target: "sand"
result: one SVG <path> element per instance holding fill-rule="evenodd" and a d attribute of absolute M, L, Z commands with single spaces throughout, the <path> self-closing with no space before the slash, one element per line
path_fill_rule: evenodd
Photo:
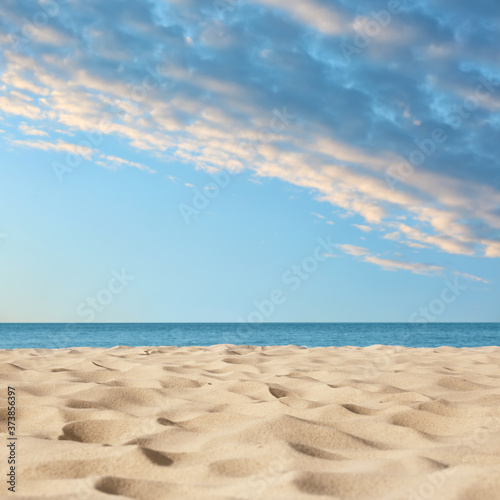
<path fill-rule="evenodd" d="M 88 499 L 211 499 L 242 500 L 361 499 L 414 500 L 418 499 L 495 500 L 500 499 L 500 347 L 459 349 L 448 347 L 433 349 L 396 348 L 387 346 L 326 348 L 268 347 L 219 345 L 210 347 L 140 347 L 0 350 L 0 374 L 2 389 L 2 467 L 6 467 L 6 385 L 15 386 L 17 402 L 17 498 Z M 3 480 L 2 498 L 13 497 Z"/>

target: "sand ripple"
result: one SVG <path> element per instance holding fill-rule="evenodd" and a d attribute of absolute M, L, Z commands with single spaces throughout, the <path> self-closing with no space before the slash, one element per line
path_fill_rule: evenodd
<path fill-rule="evenodd" d="M 117 347 L 110 349 L 77 348 L 56 350 L 34 349 L 0 351 L 0 381 L 17 388 L 18 465 L 18 499 L 42 498 L 82 500 L 115 499 L 300 500 L 304 499 L 409 500 L 498 500 L 500 488 L 500 348 L 454 349 L 407 349 L 381 346 L 307 349 L 294 346 L 263 347 L 223 345 L 206 347 Z M 4 407 L 0 417 L 5 431 L 6 412 Z"/>

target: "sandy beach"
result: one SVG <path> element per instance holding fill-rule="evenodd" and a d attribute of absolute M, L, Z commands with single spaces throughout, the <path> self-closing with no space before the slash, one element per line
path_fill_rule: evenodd
<path fill-rule="evenodd" d="M 16 389 L 17 498 L 88 499 L 223 499 L 227 500 L 382 499 L 498 500 L 500 488 L 500 348 L 403 348 L 382 346 L 326 348 L 230 346 L 222 345 L 207 347 L 138 347 L 0 350 L 0 374 L 2 386 L 2 439 L 5 444 L 7 424 L 7 385 Z M 2 497 L 14 497 L 3 485 Z M 5 456 L 1 466 L 8 467 Z"/>

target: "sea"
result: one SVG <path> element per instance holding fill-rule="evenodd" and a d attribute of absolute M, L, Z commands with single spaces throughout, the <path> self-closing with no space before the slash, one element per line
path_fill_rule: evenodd
<path fill-rule="evenodd" d="M 432 347 L 447 346 L 460 347 L 497 346 L 500 342 L 500 323 L 414 323 L 36 323 L 0 323 L 0 349 L 25 348 L 111 347 L 116 346 L 204 346 L 219 344 L 254 345 L 293 345 L 310 347 L 327 346 L 368 346 L 377 344 L 413 347 Z"/>

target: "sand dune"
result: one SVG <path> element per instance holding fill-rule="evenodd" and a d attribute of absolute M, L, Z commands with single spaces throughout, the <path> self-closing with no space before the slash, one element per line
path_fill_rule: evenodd
<path fill-rule="evenodd" d="M 417 349 L 380 346 L 306 349 L 294 346 L 261 347 L 220 345 L 209 347 L 117 347 L 110 349 L 77 348 L 56 350 L 26 349 L 0 351 L 0 376 L 2 387 L 15 386 L 17 395 L 18 475 L 17 498 L 86 499 L 287 500 L 317 499 L 454 500 L 498 500 L 500 496 L 500 347 Z M 4 443 L 6 438 L 6 396 L 1 414 Z"/>

